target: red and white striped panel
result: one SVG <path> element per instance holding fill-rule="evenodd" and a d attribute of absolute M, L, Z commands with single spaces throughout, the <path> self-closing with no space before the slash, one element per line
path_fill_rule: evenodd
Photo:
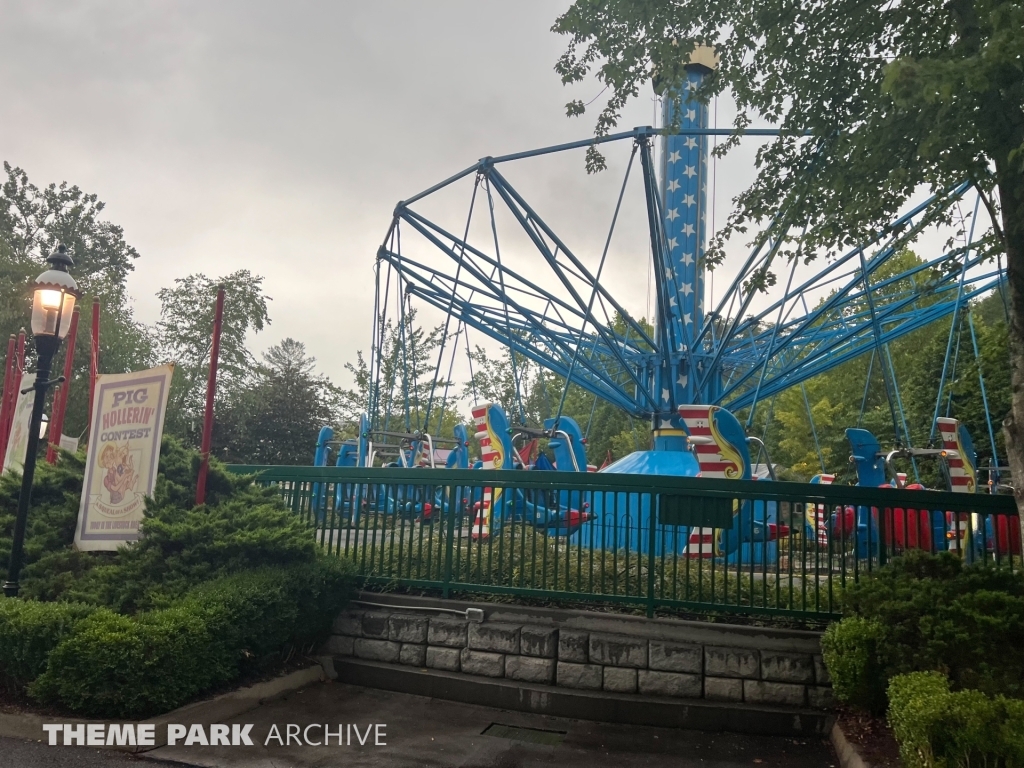
<path fill-rule="evenodd" d="M 476 430 L 475 432 L 476 436 L 480 442 L 481 450 L 481 458 L 484 469 L 494 469 L 494 452 L 491 446 L 491 442 L 488 430 L 487 419 L 487 411 L 489 404 L 472 409 L 472 413 Z"/>
<path fill-rule="evenodd" d="M 475 539 L 489 538 L 489 529 L 490 511 L 492 488 L 485 488 L 482 501 L 473 522 L 471 530 L 471 537 Z"/>
<path fill-rule="evenodd" d="M 712 558 L 714 555 L 714 528 L 691 528 L 688 543 L 684 551 L 684 555 L 690 558 Z"/>
<path fill-rule="evenodd" d="M 702 477 L 726 478 L 726 470 L 734 468 L 741 473 L 743 467 L 738 467 L 735 462 L 728 459 L 722 455 L 720 446 L 714 440 L 710 423 L 712 406 L 704 405 L 689 405 L 679 407 L 679 414 L 691 437 L 695 455 L 699 465 Z"/>
<path fill-rule="evenodd" d="M 487 404 L 472 409 L 476 431 L 476 435 L 480 442 L 482 467 L 486 469 L 495 469 L 495 464 L 494 460 L 496 453 L 492 446 L 487 420 L 487 413 L 491 404 Z M 471 538 L 480 539 L 489 537 L 489 526 L 493 493 L 493 488 L 484 488 L 481 502 L 471 528 Z"/>
<path fill-rule="evenodd" d="M 971 493 L 976 486 L 971 467 L 965 464 L 965 460 L 962 455 L 959 440 L 959 424 L 957 419 L 940 417 L 936 420 L 942 439 L 943 448 L 947 451 L 946 462 L 949 470 L 952 492 Z"/>
<path fill-rule="evenodd" d="M 813 511 L 813 521 L 809 521 L 816 532 L 816 537 L 818 545 L 823 546 L 828 546 L 828 530 L 826 510 L 824 504 L 818 504 Z M 825 485 L 830 485 L 834 483 L 835 475 L 829 474 L 820 474 L 818 477 L 818 484 Z"/>

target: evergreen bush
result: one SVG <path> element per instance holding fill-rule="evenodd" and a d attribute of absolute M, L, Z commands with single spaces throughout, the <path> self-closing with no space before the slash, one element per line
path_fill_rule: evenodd
<path fill-rule="evenodd" d="M 232 680 L 242 672 L 256 670 L 287 647 L 308 648 L 326 639 L 331 623 L 350 596 L 352 580 L 347 562 L 323 557 L 311 563 L 286 567 L 270 567 L 234 574 L 196 588 L 169 607 L 127 616 L 103 608 L 77 624 L 70 635 L 50 653 L 46 671 L 29 687 L 30 696 L 44 703 L 59 703 L 85 716 L 111 718 L 144 718 L 176 708 L 201 693 Z"/>
<path fill-rule="evenodd" d="M 964 565 L 961 559 L 949 553 L 908 552 L 870 577 L 848 588 L 844 594 L 844 610 L 848 616 L 828 630 L 823 638 L 823 649 L 838 699 L 879 714 L 885 710 L 884 693 L 891 678 L 902 673 L 934 670 L 948 677 L 954 689 L 976 688 L 989 695 L 1024 696 L 1024 575 L 984 564 Z"/>
<path fill-rule="evenodd" d="M 7 599 L 0 597 L 0 682 L 9 693 L 17 693 L 44 671 L 48 655 L 61 641 L 71 633 L 76 624 L 97 610 L 94 606 L 77 603 L 48 603 L 32 601 Z"/>
<path fill-rule="evenodd" d="M 829 625 L 822 638 L 823 657 L 832 679 L 834 695 L 840 700 L 861 709 L 876 713 L 884 712 L 886 704 L 886 679 L 879 646 L 885 639 L 885 628 L 875 620 L 858 617 L 851 617 Z"/>
<path fill-rule="evenodd" d="M 211 460 L 205 505 L 193 506 L 200 455 L 166 436 L 161 447 L 160 470 L 152 499 L 147 500 L 142 539 L 114 552 L 79 552 L 73 548 L 84 470 L 83 456 L 63 453 L 55 466 L 39 463 L 27 531 L 21 600 L 0 599 L 0 682 L 12 691 L 28 690 L 39 701 L 61 704 L 81 714 L 108 717 L 143 717 L 179 706 L 196 695 L 257 669 L 297 648 L 304 650 L 326 638 L 331 624 L 350 595 L 353 579 L 347 561 L 322 555 L 309 528 L 286 508 L 274 491 L 253 486 L 252 478 L 229 474 L 219 462 Z M 0 477 L 0 580 L 6 575 L 20 478 Z"/>
<path fill-rule="evenodd" d="M 23 597 L 40 600 L 66 600 L 110 607 L 121 614 L 168 606 L 199 582 L 259 566 L 312 562 L 318 549 L 307 527 L 285 507 L 273 490 L 254 486 L 250 477 L 230 474 L 217 460 L 211 460 L 205 505 L 194 507 L 195 488 L 199 464 L 198 452 L 184 448 L 175 438 L 165 437 L 161 447 L 160 467 L 153 498 L 147 501 L 142 540 L 115 552 L 80 552 L 73 549 L 84 471 L 84 456 L 63 453 L 57 465 L 39 463 L 33 489 L 33 502 L 26 533 L 25 565 L 20 578 Z M 9 475 L 0 479 L 0 579 L 6 574 L 21 478 Z"/>
<path fill-rule="evenodd" d="M 938 672 L 915 672 L 894 677 L 889 686 L 889 723 L 899 744 L 902 765 L 906 768 L 969 768 L 973 766 L 987 766 L 991 768 L 1022 768 L 1024 764 L 1024 701 L 998 696 L 991 698 L 976 689 L 951 692 L 948 679 Z"/>

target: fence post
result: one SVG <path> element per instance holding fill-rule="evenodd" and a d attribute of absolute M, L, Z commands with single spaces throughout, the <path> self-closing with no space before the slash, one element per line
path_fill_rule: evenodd
<path fill-rule="evenodd" d="M 647 618 L 653 618 L 655 611 L 655 564 L 656 534 L 657 504 L 660 503 L 659 495 L 652 493 L 650 497 L 648 525 L 649 529 L 647 561 L 648 568 L 647 581 Z"/>
<path fill-rule="evenodd" d="M 894 539 L 895 531 L 895 517 L 892 512 L 892 508 L 886 508 L 878 507 L 878 567 L 880 568 L 886 565 L 887 561 L 887 540 L 890 533 Z"/>
<path fill-rule="evenodd" d="M 461 511 L 460 504 L 449 504 L 449 509 L 446 518 L 445 533 L 446 533 L 444 566 L 443 575 L 442 597 L 446 599 L 449 598 L 455 533 L 455 522 L 458 515 L 455 510 Z M 460 494 L 455 494 L 458 499 Z"/>

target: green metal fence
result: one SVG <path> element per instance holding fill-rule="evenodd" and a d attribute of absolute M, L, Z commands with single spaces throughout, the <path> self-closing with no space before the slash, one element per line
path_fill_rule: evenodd
<path fill-rule="evenodd" d="M 908 547 L 958 550 L 964 557 L 1014 569 L 1021 568 L 1017 514 L 1012 497 L 788 483 L 631 475 L 480 470 L 375 469 L 233 465 L 232 473 L 253 474 L 257 483 L 275 488 L 327 552 L 350 559 L 369 584 L 435 589 L 447 598 L 453 592 L 497 593 L 531 598 L 643 605 L 650 616 L 658 609 L 773 615 L 825 620 L 840 616 L 842 590 Z M 491 526 L 487 536 L 474 522 L 482 501 L 493 501 Z M 758 521 L 766 509 L 776 521 L 771 526 Z"/>

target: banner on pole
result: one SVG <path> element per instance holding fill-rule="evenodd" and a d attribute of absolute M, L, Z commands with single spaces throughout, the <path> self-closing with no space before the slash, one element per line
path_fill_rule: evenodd
<path fill-rule="evenodd" d="M 173 371 L 173 363 L 152 369 L 124 374 L 98 375 L 95 390 L 82 496 L 75 542 L 80 551 L 115 550 L 122 544 L 140 539 L 145 496 L 152 496 L 157 476 L 161 441 L 169 388 Z"/>
<path fill-rule="evenodd" d="M 32 373 L 26 373 L 21 377 L 20 390 L 29 390 L 23 394 L 18 391 L 16 404 L 11 422 L 11 428 L 2 473 L 5 474 L 11 470 L 22 471 L 27 454 L 29 432 L 31 428 L 31 415 L 35 395 L 34 386 L 36 375 Z"/>

